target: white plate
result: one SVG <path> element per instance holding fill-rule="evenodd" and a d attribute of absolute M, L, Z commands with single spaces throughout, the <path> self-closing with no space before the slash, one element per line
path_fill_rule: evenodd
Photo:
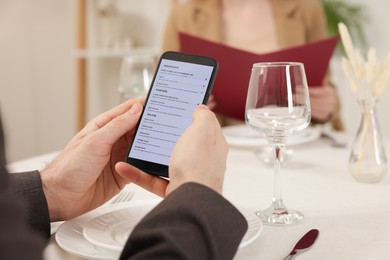
<path fill-rule="evenodd" d="M 141 219 L 144 216 L 153 208 L 153 205 L 142 205 L 135 208 L 133 207 L 129 207 L 104 214 L 93 219 L 87 223 L 83 230 L 83 234 L 86 240 L 95 246 L 114 251 L 121 252 L 131 232 L 135 226 Z M 254 241 L 259 235 L 262 228 L 262 224 L 258 217 L 253 213 L 244 212 L 242 211 L 248 222 L 248 230 L 243 238 L 239 248 L 244 247 Z"/>
<path fill-rule="evenodd" d="M 72 220 L 65 222 L 58 230 L 55 237 L 59 246 L 66 251 L 72 254 L 91 259 L 118 259 L 121 251 L 126 241 L 128 236 L 133 228 L 147 212 L 157 204 L 160 200 L 150 200 L 146 201 L 134 201 L 126 203 L 113 204 L 113 205 L 102 207 Z M 262 224 L 260 220 L 254 213 L 241 210 L 248 222 L 248 230 L 241 242 L 239 248 L 243 248 L 253 242 L 260 234 L 262 230 Z M 121 226 L 124 230 L 119 230 Z"/>
<path fill-rule="evenodd" d="M 237 147 L 252 148 L 258 148 L 262 146 L 268 146 L 267 141 L 257 132 L 249 127 L 245 125 L 235 125 L 231 126 L 223 127 L 222 131 L 229 145 Z M 305 129 L 296 133 L 288 138 L 287 144 L 288 146 L 300 144 L 310 142 L 315 140 L 319 138 L 320 134 L 319 128 L 309 127 Z"/>
<path fill-rule="evenodd" d="M 121 252 L 131 232 L 139 221 L 157 205 L 155 204 L 150 204 L 146 205 L 141 205 L 131 206 L 106 213 L 92 219 L 84 226 L 83 231 L 84 238 L 92 244 L 98 247 L 119 252 Z"/>
<path fill-rule="evenodd" d="M 56 233 L 55 238 L 58 245 L 64 250 L 70 253 L 84 258 L 93 259 L 104 259 L 108 260 L 113 259 L 118 259 L 120 255 L 120 252 L 109 250 L 103 248 L 97 247 L 86 240 L 83 235 L 83 229 L 90 220 L 109 212 L 125 208 L 149 205 L 155 205 L 162 200 L 156 199 L 146 200 L 132 201 L 124 203 L 118 203 L 100 207 L 94 210 L 69 221 L 68 221 L 61 225 Z"/>
<path fill-rule="evenodd" d="M 259 237 L 259 236 L 262 231 L 262 223 L 258 216 L 252 211 L 244 210 L 240 209 L 241 213 L 243 214 L 246 219 L 248 223 L 248 229 L 241 242 L 239 246 L 239 250 L 240 249 L 250 244 Z"/>

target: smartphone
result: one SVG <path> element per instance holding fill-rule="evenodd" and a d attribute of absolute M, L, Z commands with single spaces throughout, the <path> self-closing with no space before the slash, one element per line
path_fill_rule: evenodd
<path fill-rule="evenodd" d="M 155 73 L 145 102 L 144 109 L 139 122 L 137 126 L 133 142 L 130 146 L 126 158 L 126 162 L 150 174 L 159 176 L 168 177 L 168 168 L 171 154 L 178 139 L 192 122 L 192 113 L 199 104 L 206 104 L 212 88 L 218 69 L 218 64 L 216 60 L 210 57 L 196 55 L 169 51 L 162 54 Z"/>

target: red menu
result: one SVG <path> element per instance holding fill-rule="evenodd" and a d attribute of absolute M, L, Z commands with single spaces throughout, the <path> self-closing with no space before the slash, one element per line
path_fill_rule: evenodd
<path fill-rule="evenodd" d="M 246 51 L 235 48 L 219 43 L 207 40 L 184 33 L 180 33 L 180 43 L 182 52 L 208 56 L 215 58 L 219 64 L 219 69 L 212 93 L 217 103 L 216 112 L 232 117 L 243 120 L 245 115 L 245 105 L 248 86 L 252 65 L 259 62 L 302 62 L 304 65 L 307 79 L 309 86 L 321 86 L 328 69 L 330 59 L 340 38 L 336 36 L 294 47 L 264 54 L 259 54 Z"/>

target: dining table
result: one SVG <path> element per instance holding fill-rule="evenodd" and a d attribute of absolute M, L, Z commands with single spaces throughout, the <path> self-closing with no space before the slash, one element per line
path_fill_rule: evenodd
<path fill-rule="evenodd" d="M 368 184 L 359 182 L 353 178 L 348 169 L 348 164 L 353 134 L 344 133 L 337 136 L 347 141 L 347 145 L 336 147 L 320 135 L 313 139 L 287 146 L 291 154 L 282 162 L 280 183 L 284 203 L 288 208 L 301 211 L 304 215 L 304 219 L 300 223 L 292 225 L 271 225 L 261 224 L 254 238 L 237 252 L 234 259 L 239 260 L 265 259 L 270 260 L 281 260 L 290 252 L 298 240 L 307 232 L 312 229 L 319 229 L 319 235 L 314 245 L 308 250 L 296 257 L 301 260 L 314 259 L 319 260 L 324 259 L 354 259 L 390 259 L 390 178 L 388 173 L 381 182 Z M 260 155 L 267 152 L 263 143 L 257 147 L 230 143 L 222 195 L 239 209 L 252 214 L 259 210 L 265 209 L 271 204 L 274 190 L 274 174 L 273 165 Z M 63 249 L 56 240 L 56 234 L 66 222 L 52 223 L 52 235 L 49 240 L 44 254 L 47 259 L 84 259 L 86 258 Z M 45 155 L 36 157 L 11 164 L 10 168 L 16 170 L 28 170 L 42 166 L 55 156 L 55 152 Z M 134 192 L 130 202 L 139 202 L 157 199 L 157 196 L 133 184 L 129 184 L 124 188 Z M 385 138 L 384 146 L 390 151 L 390 139 Z M 218 221 L 218 215 L 211 221 Z"/>

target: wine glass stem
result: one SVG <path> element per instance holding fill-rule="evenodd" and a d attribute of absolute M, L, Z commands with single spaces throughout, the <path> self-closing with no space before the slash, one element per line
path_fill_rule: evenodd
<path fill-rule="evenodd" d="M 275 154 L 274 163 L 274 190 L 273 205 L 274 209 L 282 210 L 282 212 L 285 208 L 282 197 L 282 193 L 280 183 L 280 171 L 281 167 L 282 147 L 280 146 L 274 146 L 273 149 Z"/>

